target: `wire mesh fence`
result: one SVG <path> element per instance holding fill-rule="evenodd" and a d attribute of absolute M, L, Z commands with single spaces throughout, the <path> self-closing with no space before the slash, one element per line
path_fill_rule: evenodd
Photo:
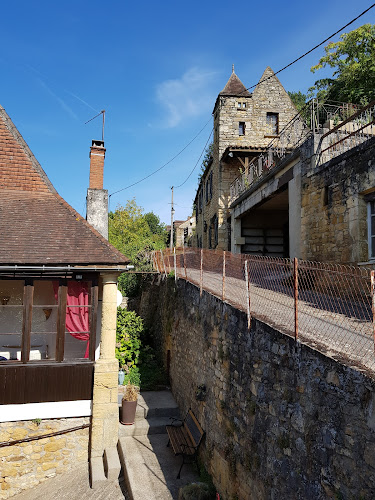
<path fill-rule="evenodd" d="M 156 271 L 167 275 L 173 271 L 175 279 L 182 278 L 198 286 L 201 292 L 205 290 L 247 313 L 249 328 L 252 316 L 264 321 L 285 333 L 345 362 L 350 361 L 358 366 L 375 372 L 374 329 L 375 296 L 374 292 L 375 272 L 369 268 L 313 262 L 294 259 L 275 258 L 193 248 L 176 248 L 153 253 L 153 261 Z"/>

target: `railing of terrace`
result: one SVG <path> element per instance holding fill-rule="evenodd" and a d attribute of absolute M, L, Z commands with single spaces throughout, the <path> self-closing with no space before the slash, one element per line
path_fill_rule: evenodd
<path fill-rule="evenodd" d="M 175 279 L 184 279 L 198 286 L 202 295 L 203 289 L 247 313 L 249 329 L 253 318 L 257 318 L 273 326 L 284 333 L 348 364 L 369 370 L 375 375 L 374 333 L 375 295 L 374 291 L 375 271 L 368 268 L 312 262 L 294 259 L 283 259 L 192 248 L 177 248 L 172 251 L 169 249 L 154 253 L 152 258 L 155 269 L 166 276 L 173 270 Z"/>
<path fill-rule="evenodd" d="M 375 102 L 359 110 L 357 105 L 344 103 L 320 102 L 316 99 L 312 99 L 284 128 L 279 135 L 270 142 L 265 152 L 252 160 L 247 170 L 235 179 L 230 186 L 230 203 L 234 202 L 237 198 L 284 159 L 286 155 L 300 147 L 307 139 L 315 134 L 322 134 L 327 127 L 331 129 L 320 138 L 320 153 L 318 157 L 318 162 L 322 163 L 362 142 L 374 135 L 373 125 L 374 121 L 374 108 Z"/>

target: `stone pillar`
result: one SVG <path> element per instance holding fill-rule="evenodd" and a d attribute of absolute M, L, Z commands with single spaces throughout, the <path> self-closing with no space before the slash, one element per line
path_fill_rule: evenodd
<path fill-rule="evenodd" d="M 118 362 L 115 356 L 116 330 L 117 298 L 117 273 L 102 274 L 103 290 L 101 329 L 100 358 L 95 362 L 91 437 L 91 458 L 102 457 L 105 449 L 117 447 L 118 437 L 119 414 L 118 409 Z"/>

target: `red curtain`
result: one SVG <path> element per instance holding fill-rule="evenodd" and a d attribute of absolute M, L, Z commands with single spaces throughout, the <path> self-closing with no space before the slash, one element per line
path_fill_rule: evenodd
<path fill-rule="evenodd" d="M 88 291 L 89 287 L 88 283 L 74 281 L 68 281 L 67 291 L 66 329 L 77 340 L 87 341 L 87 345 L 84 358 L 89 358 L 89 334 L 90 336 L 89 327 L 89 295 Z M 59 283 L 55 280 L 53 283 L 56 302 L 58 298 L 58 293 Z M 79 307 L 68 307 L 70 306 L 81 306 Z"/>

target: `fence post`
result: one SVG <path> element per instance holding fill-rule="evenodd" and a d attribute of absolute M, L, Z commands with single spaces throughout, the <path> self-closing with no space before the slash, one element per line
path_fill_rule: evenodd
<path fill-rule="evenodd" d="M 162 250 L 160 250 L 162 260 L 163 266 L 164 267 L 165 277 L 167 277 L 167 273 L 165 264 L 164 257 Z"/>
<path fill-rule="evenodd" d="M 185 247 L 183 247 L 183 261 L 184 265 L 185 277 L 186 282 L 187 280 L 187 272 L 186 268 L 185 253 Z"/>
<path fill-rule="evenodd" d="M 176 258 L 176 249 L 175 247 L 173 248 L 174 254 L 174 267 L 175 279 L 175 283 L 177 280 L 177 273 Z"/>
<path fill-rule="evenodd" d="M 222 301 L 226 300 L 225 299 L 225 287 L 226 269 L 226 251 L 223 251 L 223 273 L 222 290 Z"/>
<path fill-rule="evenodd" d="M 248 330 L 250 330 L 251 322 L 251 318 L 250 305 L 251 307 L 250 298 L 250 286 L 248 270 L 248 262 L 246 259 L 245 264 L 245 271 L 246 291 L 246 300 L 247 312 L 248 326 Z"/>
<path fill-rule="evenodd" d="M 371 292 L 372 302 L 373 328 L 374 350 L 374 354 L 375 352 L 375 271 L 373 270 L 371 270 Z"/>
<path fill-rule="evenodd" d="M 201 254 L 200 271 L 200 296 L 202 296 L 203 282 L 203 249 L 201 249 Z"/>
<path fill-rule="evenodd" d="M 298 260 L 295 256 L 294 261 L 294 303 L 295 323 L 295 339 L 297 342 L 298 336 Z"/>

